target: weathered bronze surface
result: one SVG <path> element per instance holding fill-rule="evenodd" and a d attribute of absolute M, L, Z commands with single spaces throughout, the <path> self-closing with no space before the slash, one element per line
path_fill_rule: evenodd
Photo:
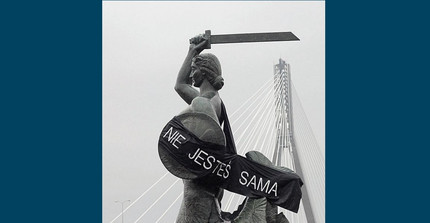
<path fill-rule="evenodd" d="M 205 35 L 200 35 L 191 39 L 188 53 L 180 70 L 176 81 L 175 90 L 189 106 L 177 116 L 184 126 L 201 140 L 221 145 L 226 145 L 226 139 L 219 123 L 221 116 L 221 99 L 217 91 L 223 87 L 223 80 L 221 76 L 221 68 L 218 60 L 213 54 L 199 54 L 212 43 L 252 42 L 294 40 L 299 40 L 291 33 L 244 34 L 211 36 L 208 30 Z M 220 203 L 224 190 L 214 185 L 209 185 L 198 179 L 172 158 L 163 150 L 159 148 L 159 153 L 161 160 L 167 169 L 174 175 L 183 179 L 184 187 L 184 194 L 180 210 L 176 220 L 179 223 L 199 223 L 206 222 L 215 223 L 222 222 L 251 223 L 267 222 L 271 223 L 288 221 L 283 214 L 278 214 L 276 206 L 269 204 L 265 198 L 255 199 L 247 198 L 234 213 L 221 212 Z M 247 158 L 269 166 L 274 166 L 263 154 L 256 152 L 248 152 Z M 191 84 L 199 88 L 200 92 L 192 87 Z"/>

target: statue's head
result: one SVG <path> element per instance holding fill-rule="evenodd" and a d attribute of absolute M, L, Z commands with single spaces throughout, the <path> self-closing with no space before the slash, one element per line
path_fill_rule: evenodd
<path fill-rule="evenodd" d="M 222 88 L 224 84 L 224 80 L 221 75 L 222 74 L 220 62 L 216 56 L 210 53 L 205 53 L 197 55 L 193 59 L 193 63 L 199 68 L 202 73 L 202 74 L 216 90 L 218 90 Z"/>

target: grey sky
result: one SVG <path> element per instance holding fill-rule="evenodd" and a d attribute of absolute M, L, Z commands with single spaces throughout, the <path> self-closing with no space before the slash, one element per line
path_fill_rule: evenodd
<path fill-rule="evenodd" d="M 235 111 L 247 98 L 273 75 L 273 66 L 280 57 L 291 65 L 292 79 L 321 150 L 325 153 L 325 1 L 277 2 L 173 2 L 121 2 L 103 1 L 103 222 L 110 222 L 122 209 L 114 200 L 134 200 L 166 172 L 158 158 L 157 147 L 158 136 L 163 126 L 175 115 L 187 106 L 173 89 L 177 73 L 188 50 L 188 39 L 209 29 L 215 34 L 286 31 L 291 31 L 302 40 L 298 42 L 250 43 L 242 44 L 220 44 L 205 52 L 215 53 L 221 62 L 225 86 L 220 92 L 229 113 Z M 129 220 L 136 219 L 136 216 L 128 216 Z"/>

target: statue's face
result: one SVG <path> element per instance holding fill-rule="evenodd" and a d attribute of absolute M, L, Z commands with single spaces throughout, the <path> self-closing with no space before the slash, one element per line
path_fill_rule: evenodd
<path fill-rule="evenodd" d="M 200 87 L 203 82 L 204 78 L 204 76 L 202 72 L 198 66 L 193 62 L 192 61 L 191 68 L 191 72 L 190 77 L 191 77 L 193 81 L 193 85 L 196 87 Z"/>

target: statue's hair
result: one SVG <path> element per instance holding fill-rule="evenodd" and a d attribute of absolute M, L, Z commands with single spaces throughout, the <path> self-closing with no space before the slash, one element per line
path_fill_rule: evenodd
<path fill-rule="evenodd" d="M 216 56 L 210 53 L 203 53 L 205 54 L 200 54 L 194 57 L 193 61 L 205 74 L 206 77 L 213 87 L 217 90 L 221 89 L 222 88 L 224 84 L 224 80 L 221 75 L 222 74 L 220 62 Z"/>

